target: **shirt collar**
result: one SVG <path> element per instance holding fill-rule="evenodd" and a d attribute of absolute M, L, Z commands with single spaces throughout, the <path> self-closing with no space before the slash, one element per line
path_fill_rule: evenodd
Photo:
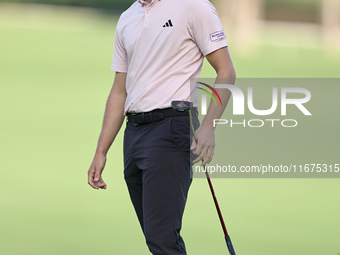
<path fill-rule="evenodd" d="M 145 0 L 138 0 L 139 3 L 143 5 L 142 6 L 151 4 L 156 1 L 161 1 L 159 0 L 151 0 L 151 2 L 150 3 Z"/>

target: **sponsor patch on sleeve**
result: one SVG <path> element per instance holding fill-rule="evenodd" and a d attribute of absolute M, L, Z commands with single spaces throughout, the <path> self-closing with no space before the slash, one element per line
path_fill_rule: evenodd
<path fill-rule="evenodd" d="M 221 30 L 216 32 L 215 32 L 211 34 L 210 33 L 210 38 L 212 42 L 217 41 L 215 40 L 219 40 L 225 38 L 226 38 L 226 36 L 223 30 Z"/>

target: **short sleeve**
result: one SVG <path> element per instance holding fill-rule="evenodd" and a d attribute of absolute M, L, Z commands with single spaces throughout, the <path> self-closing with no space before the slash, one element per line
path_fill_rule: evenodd
<path fill-rule="evenodd" d="M 203 54 L 205 56 L 221 48 L 228 46 L 221 22 L 217 12 L 214 6 L 207 0 L 193 0 L 190 7 L 188 18 L 188 23 L 191 35 Z"/>
<path fill-rule="evenodd" d="M 128 58 L 127 53 L 124 46 L 122 38 L 121 31 L 119 26 L 119 22 L 118 22 L 115 34 L 114 50 L 112 63 L 111 68 L 112 71 L 127 73 L 128 69 Z"/>

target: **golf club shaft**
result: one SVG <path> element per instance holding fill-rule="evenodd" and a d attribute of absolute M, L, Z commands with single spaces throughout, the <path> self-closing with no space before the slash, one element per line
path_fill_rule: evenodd
<path fill-rule="evenodd" d="M 224 234 L 227 238 L 228 234 L 228 233 L 224 222 L 220 208 L 214 191 L 213 187 L 208 171 L 205 171 L 206 176 L 211 192 L 213 198 L 218 214 L 222 227 Z"/>
<path fill-rule="evenodd" d="M 228 234 L 224 221 L 218 202 L 215 194 L 214 190 L 208 171 L 205 171 L 206 176 L 210 189 L 218 214 L 222 227 L 227 245 L 230 255 L 236 255 L 229 235 Z M 196 143 L 197 145 L 198 141 L 193 124 L 192 119 L 191 109 L 189 109 L 189 114 L 190 124 L 193 134 Z M 202 161 L 203 163 L 203 158 Z"/>
<path fill-rule="evenodd" d="M 192 130 L 193 135 L 196 142 L 197 145 L 197 138 L 195 132 L 195 130 L 193 124 L 192 118 L 191 107 L 188 112 L 189 112 L 189 116 L 190 126 Z"/>
<path fill-rule="evenodd" d="M 217 209 L 218 215 L 221 223 L 228 249 L 231 255 L 236 255 L 229 235 L 226 228 L 222 214 L 216 197 L 213 187 L 208 171 L 205 171 L 209 186 L 212 194 L 216 209 Z"/>
<path fill-rule="evenodd" d="M 208 171 L 205 171 L 208 182 L 213 198 L 218 214 L 223 230 L 225 237 L 228 237 L 228 235 L 226 227 L 220 210 L 219 204 L 218 204 L 216 196 L 210 178 Z M 196 143 L 197 145 L 198 140 L 196 134 L 195 135 L 195 130 L 192 122 L 192 118 L 191 109 L 189 109 L 189 114 L 190 124 L 193 134 Z M 203 163 L 203 158 L 202 161 Z"/>

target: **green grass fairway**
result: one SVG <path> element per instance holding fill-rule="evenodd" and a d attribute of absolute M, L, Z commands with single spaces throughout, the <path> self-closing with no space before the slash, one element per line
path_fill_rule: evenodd
<path fill-rule="evenodd" d="M 0 187 L 0 255 L 143 255 L 150 254 L 146 246 L 123 179 L 122 148 L 122 132 L 110 150 L 104 176 L 109 188 L 105 191 L 92 190 L 87 183 L 87 171 L 92 159 L 101 125 L 105 104 L 114 76 L 110 69 L 117 17 L 85 9 L 51 9 L 47 7 L 17 8 L 0 5 L 0 150 L 2 183 Z M 340 179 L 213 179 L 216 194 L 237 254 L 242 255 L 336 255 L 340 252 L 340 216 Z M 320 50 L 290 48 L 260 47 L 250 57 L 233 51 L 233 41 L 230 37 L 230 51 L 239 77 L 340 77 L 340 53 L 327 54 Z M 206 180 L 195 178 L 190 192 L 183 223 L 183 234 L 189 255 L 228 254 L 222 231 Z M 230 158 L 241 154 L 240 147 L 229 144 Z M 202 77 L 214 77 L 213 69 L 205 63 Z M 321 125 L 319 132 L 310 135 L 320 138 L 325 134 Z M 334 139 L 340 139 L 336 133 Z M 340 107 L 335 101 L 334 106 Z"/>

